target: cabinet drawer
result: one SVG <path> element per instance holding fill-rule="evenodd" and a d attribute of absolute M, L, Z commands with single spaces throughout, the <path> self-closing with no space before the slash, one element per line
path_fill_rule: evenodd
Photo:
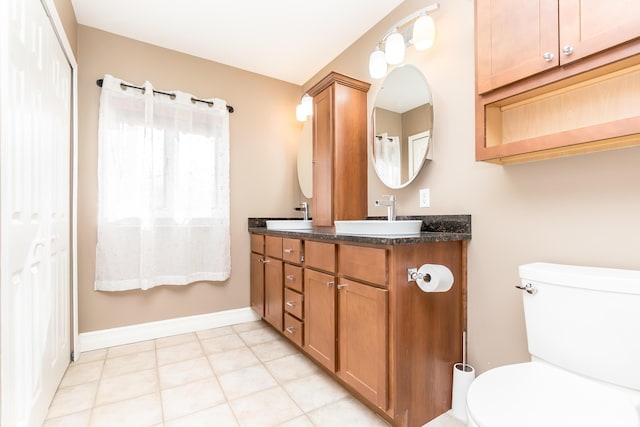
<path fill-rule="evenodd" d="M 284 334 L 291 340 L 296 344 L 301 347 L 303 346 L 303 322 L 290 315 L 289 313 L 285 313 L 284 320 Z"/>
<path fill-rule="evenodd" d="M 256 234 L 251 234 L 251 239 L 250 243 L 251 247 L 251 251 L 256 253 L 263 254 L 264 254 L 264 235 Z"/>
<path fill-rule="evenodd" d="M 300 267 L 284 263 L 284 285 L 288 288 L 293 289 L 299 292 L 303 292 L 303 269 Z"/>
<path fill-rule="evenodd" d="M 282 257 L 285 261 L 294 263 L 299 264 L 302 262 L 302 243 L 300 239 L 283 238 L 282 245 Z"/>
<path fill-rule="evenodd" d="M 335 244 L 312 241 L 305 241 L 305 266 L 319 269 L 331 272 L 336 272 L 335 248 Z"/>
<path fill-rule="evenodd" d="M 280 259 L 282 259 L 282 242 L 283 238 L 274 236 L 265 236 L 265 254 L 268 256 Z"/>
<path fill-rule="evenodd" d="M 284 296 L 285 303 L 284 304 L 285 311 L 291 314 L 300 319 L 304 318 L 303 317 L 303 298 L 302 294 L 301 294 L 289 289 L 285 289 Z"/>
<path fill-rule="evenodd" d="M 386 249 L 371 248 L 346 245 L 340 245 L 338 251 L 338 263 L 340 275 L 384 286 L 387 284 L 387 260 Z"/>

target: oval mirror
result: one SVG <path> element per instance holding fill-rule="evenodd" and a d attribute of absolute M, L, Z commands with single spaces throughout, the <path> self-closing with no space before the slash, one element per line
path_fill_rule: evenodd
<path fill-rule="evenodd" d="M 297 165 L 298 179 L 301 191 L 306 198 L 312 198 L 312 191 L 313 187 L 312 176 L 312 148 L 313 150 L 312 120 L 308 119 L 303 125 L 301 137 L 298 148 Z"/>
<path fill-rule="evenodd" d="M 419 69 L 412 65 L 406 64 L 395 68 L 388 74 L 377 94 L 372 115 L 373 134 L 371 151 L 373 164 L 378 176 L 386 186 L 395 189 L 405 187 L 416 177 L 427 160 L 431 160 L 432 144 L 433 112 L 432 95 L 427 80 Z"/>

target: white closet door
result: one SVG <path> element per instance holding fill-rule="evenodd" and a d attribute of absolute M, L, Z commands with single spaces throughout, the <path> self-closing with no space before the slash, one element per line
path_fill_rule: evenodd
<path fill-rule="evenodd" d="M 1 388 L 0 425 L 5 426 L 41 426 L 51 401 L 70 359 L 70 188 L 71 101 L 71 69 L 43 7 L 39 0 L 3 0 L 0 9 L 1 52 L 0 63 L 0 217 L 0 272 L 1 276 L 0 309 L 0 378 Z"/>

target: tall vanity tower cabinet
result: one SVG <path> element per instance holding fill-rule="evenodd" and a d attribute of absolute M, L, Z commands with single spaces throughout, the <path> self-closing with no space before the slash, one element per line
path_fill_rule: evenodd
<path fill-rule="evenodd" d="M 333 220 L 350 220 L 367 218 L 367 93 L 371 84 L 332 72 L 310 89 L 308 93 L 313 99 L 313 192 L 312 217 L 314 226 L 327 227 L 333 226 Z"/>

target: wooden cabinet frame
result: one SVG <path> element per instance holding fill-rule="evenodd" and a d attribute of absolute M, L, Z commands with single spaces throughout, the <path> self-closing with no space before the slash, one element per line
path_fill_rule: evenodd
<path fill-rule="evenodd" d="M 476 4 L 476 160 L 503 164 L 516 163 L 631 146 L 640 144 L 640 116 L 626 99 L 629 87 L 636 87 L 639 79 L 634 68 L 640 64 L 640 30 L 636 15 L 611 2 L 596 2 L 592 0 L 542 0 L 526 5 L 536 10 L 529 21 L 518 19 L 519 14 L 527 11 L 521 4 L 491 0 L 478 0 Z M 616 85 L 614 81 L 620 73 L 629 75 L 632 84 Z M 555 112 L 545 107 L 545 99 L 564 108 Z M 601 118 L 609 113 L 611 105 L 624 112 L 609 116 L 605 122 Z M 547 62 L 542 59 L 543 52 L 553 52 L 554 60 Z M 562 54 L 562 48 L 568 44 L 575 50 L 569 55 Z M 503 7 L 521 9 L 516 13 L 504 13 Z M 586 105 L 601 106 L 601 111 L 594 111 Z M 543 31 L 550 23 L 558 28 Z M 556 40 L 547 40 L 547 35 Z"/>
<path fill-rule="evenodd" d="M 290 310 L 284 314 L 284 326 L 291 329 L 292 333 L 280 332 L 302 347 L 303 352 L 340 382 L 360 400 L 395 426 L 410 427 L 421 426 L 451 408 L 452 365 L 462 360 L 462 333 L 466 326 L 466 263 L 467 241 L 459 241 L 390 245 L 320 240 L 310 238 L 303 241 L 305 260 L 302 266 L 304 310 L 303 320 L 292 315 Z M 454 286 L 445 293 L 423 293 L 414 282 L 407 281 L 407 269 L 418 267 L 425 263 L 445 265 L 454 273 Z"/>

